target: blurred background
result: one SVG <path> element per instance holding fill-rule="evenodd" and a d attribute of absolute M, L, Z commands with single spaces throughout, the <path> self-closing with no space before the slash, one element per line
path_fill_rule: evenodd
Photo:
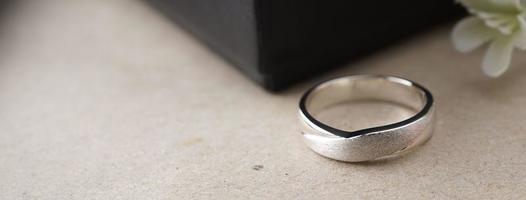
<path fill-rule="evenodd" d="M 280 19 L 269 10 L 260 25 L 269 29 L 279 23 L 279 30 L 259 30 L 255 18 L 236 19 L 237 14 L 216 1 L 204 7 L 205 1 L 176 1 L 189 10 L 198 2 L 207 12 L 196 15 L 186 14 L 188 23 L 180 22 L 170 13 L 171 7 L 148 1 L 122 0 L 58 0 L 36 1 L 2 1 L 0 9 L 0 199 L 244 199 L 248 197 L 266 199 L 345 199 L 349 198 L 414 199 L 519 199 L 525 196 L 526 127 L 524 106 L 526 102 L 525 56 L 516 56 L 510 71 L 498 79 L 490 79 L 480 72 L 480 62 L 484 52 L 479 50 L 469 54 L 460 54 L 453 49 L 450 38 L 453 22 L 465 12 L 450 1 L 431 1 L 440 6 L 430 9 L 427 1 L 361 2 L 359 7 L 340 8 L 352 1 L 330 3 L 318 1 L 265 1 L 261 8 L 279 8 Z M 438 119 L 434 136 L 426 145 L 408 156 L 387 163 L 349 164 L 326 159 L 309 150 L 301 139 L 297 119 L 297 104 L 302 93 L 316 82 L 338 76 L 365 73 L 402 76 L 425 85 L 436 97 Z M 237 58 L 224 52 L 235 47 L 244 36 L 254 43 L 244 43 L 248 57 Z M 400 12 L 398 26 L 411 27 L 411 34 L 382 21 L 396 18 L 397 9 L 424 11 L 412 13 Z M 302 65 L 268 64 L 290 60 L 304 62 L 299 57 L 315 63 L 303 70 Z M 220 30 L 222 26 L 206 24 L 216 15 L 229 17 L 216 19 L 233 29 Z M 245 24 L 250 35 L 239 32 L 228 34 L 228 30 L 235 29 L 237 21 Z M 264 1 L 224 1 L 249 8 Z M 338 12 L 316 17 L 329 10 L 330 5 L 339 5 Z M 369 48 L 373 49 L 355 58 L 351 52 Z M 313 60 L 331 57 L 337 55 L 326 65 Z M 375 38 L 368 38 L 365 31 L 375 29 Z M 255 33 L 269 34 L 266 39 L 257 40 Z M 287 29 L 287 37 L 279 38 L 280 28 Z M 337 43 L 347 38 L 364 43 Z M 305 50 L 307 54 L 290 52 L 288 48 Z M 258 73 L 270 78 L 274 73 L 279 79 L 257 77 Z M 321 20 L 323 29 L 310 22 Z M 332 31 L 323 31 L 333 23 L 337 22 Z M 359 12 L 368 13 L 365 17 L 352 15 Z M 277 46 L 266 49 L 261 42 Z M 355 17 L 346 25 L 346 15 Z M 223 37 L 207 35 L 216 31 Z M 325 41 L 339 48 L 332 50 Z M 371 17 L 382 13 L 390 14 L 382 17 Z M 235 59 L 252 61 L 242 64 Z M 363 27 L 352 24 L 363 21 Z M 418 24 L 430 20 L 434 24 Z M 298 29 L 286 25 L 295 24 Z"/>

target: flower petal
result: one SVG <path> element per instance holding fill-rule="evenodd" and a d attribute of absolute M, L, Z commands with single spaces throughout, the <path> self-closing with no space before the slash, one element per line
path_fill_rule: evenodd
<path fill-rule="evenodd" d="M 460 2 L 471 10 L 482 11 L 490 12 L 509 13 L 509 14 L 514 13 L 518 13 L 523 10 L 522 9 L 522 8 L 520 0 L 459 0 L 459 3 Z"/>
<path fill-rule="evenodd" d="M 464 19 L 460 22 L 454 27 L 452 35 L 452 39 L 455 49 L 461 52 L 467 52 L 472 50 L 480 46 L 488 41 L 496 35 L 495 31 L 491 29 L 484 24 L 484 21 L 476 17 L 469 17 Z"/>
<path fill-rule="evenodd" d="M 516 34 L 515 32 L 515 37 L 514 41 L 515 47 L 516 47 L 522 50 L 526 50 L 526 22 L 524 18 L 521 17 L 523 16 L 518 16 L 519 27 L 519 31 L 518 29 Z"/>
<path fill-rule="evenodd" d="M 488 27 L 499 30 L 502 34 L 507 35 L 509 35 L 518 28 L 519 24 L 517 15 L 504 14 L 496 13 L 492 13 L 478 12 L 476 15 L 483 20 Z"/>
<path fill-rule="evenodd" d="M 512 54 L 514 46 L 512 37 L 497 37 L 491 44 L 485 55 L 483 63 L 483 69 L 484 73 L 491 77 L 497 77 L 503 74 L 509 67 Z"/>

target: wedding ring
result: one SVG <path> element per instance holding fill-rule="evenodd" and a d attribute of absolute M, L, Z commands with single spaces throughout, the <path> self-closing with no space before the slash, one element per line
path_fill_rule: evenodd
<path fill-rule="evenodd" d="M 432 95 L 426 88 L 412 81 L 397 77 L 378 75 L 356 75 L 333 79 L 319 84 L 306 92 L 300 100 L 299 109 L 299 117 L 302 124 L 302 135 L 307 145 L 314 151 L 323 156 L 340 161 L 353 162 L 369 161 L 394 157 L 407 153 L 428 140 L 432 135 L 434 123 L 434 104 Z M 331 106 L 344 103 L 352 103 L 358 101 L 380 101 L 403 106 L 412 109 L 412 115 L 393 123 L 351 131 L 339 129 L 322 122 L 316 118 L 316 114 Z"/>

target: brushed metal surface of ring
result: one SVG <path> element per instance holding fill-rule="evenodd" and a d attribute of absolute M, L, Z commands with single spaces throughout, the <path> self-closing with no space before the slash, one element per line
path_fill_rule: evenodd
<path fill-rule="evenodd" d="M 431 137 L 434 126 L 434 103 L 432 95 L 426 88 L 412 81 L 394 76 L 374 75 L 356 75 L 333 79 L 319 84 L 306 92 L 300 100 L 299 111 L 299 117 L 302 124 L 302 134 L 307 145 L 314 151 L 326 157 L 347 162 L 360 162 L 395 157 L 408 152 L 427 141 Z M 386 101 L 409 107 L 415 111 L 414 116 L 395 123 L 353 131 L 346 131 L 326 125 L 315 118 L 315 113 L 335 104 L 357 100 L 371 100 L 369 99 Z"/>

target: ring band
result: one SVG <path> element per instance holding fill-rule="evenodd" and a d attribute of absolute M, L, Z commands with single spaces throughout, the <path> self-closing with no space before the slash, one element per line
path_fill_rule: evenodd
<path fill-rule="evenodd" d="M 318 84 L 306 92 L 300 100 L 299 109 L 299 118 L 303 125 L 302 134 L 307 145 L 314 151 L 326 157 L 341 161 L 352 162 L 368 161 L 393 157 L 406 153 L 428 140 L 432 134 L 434 126 L 434 104 L 432 94 L 424 87 L 414 82 L 399 77 L 378 75 L 355 75 L 334 79 Z M 394 103 L 408 107 L 416 112 L 413 116 L 395 123 L 353 131 L 346 131 L 326 125 L 315 118 L 315 113 L 325 109 L 329 106 L 345 102 L 351 102 L 355 100 L 379 100 Z"/>

